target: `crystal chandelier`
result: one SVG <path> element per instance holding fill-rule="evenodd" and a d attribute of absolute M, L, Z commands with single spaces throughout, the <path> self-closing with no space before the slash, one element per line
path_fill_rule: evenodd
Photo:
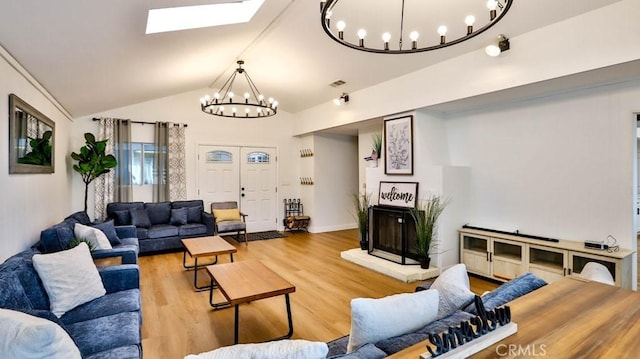
<path fill-rule="evenodd" d="M 342 45 L 358 50 L 375 53 L 392 54 L 414 53 L 439 49 L 466 41 L 487 30 L 501 20 L 508 12 L 514 0 L 457 0 L 437 1 L 415 0 L 378 1 L 364 0 L 320 0 L 322 28 L 331 38 Z M 368 33 L 380 37 L 376 39 L 367 39 Z M 410 41 L 404 43 L 407 36 Z"/>
<path fill-rule="evenodd" d="M 244 61 L 237 61 L 238 67 L 220 89 L 214 93 L 213 97 L 206 95 L 200 99 L 201 105 L 201 110 L 207 114 L 224 117 L 241 118 L 252 118 L 267 117 L 275 115 L 277 111 L 278 102 L 271 98 L 266 99 L 257 88 L 249 76 L 246 70 L 242 68 Z M 244 75 L 245 83 L 239 84 L 235 82 L 236 78 L 239 74 Z M 240 97 L 236 93 L 244 93 Z M 236 91 L 241 90 L 234 94 L 234 85 Z"/>

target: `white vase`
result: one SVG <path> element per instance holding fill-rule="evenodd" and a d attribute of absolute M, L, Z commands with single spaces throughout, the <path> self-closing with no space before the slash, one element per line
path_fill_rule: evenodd
<path fill-rule="evenodd" d="M 376 160 L 369 160 L 368 163 L 370 168 L 377 168 L 378 166 L 378 159 L 374 159 Z"/>

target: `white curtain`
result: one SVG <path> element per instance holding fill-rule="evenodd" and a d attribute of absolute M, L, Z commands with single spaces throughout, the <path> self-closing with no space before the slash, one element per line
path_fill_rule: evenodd
<path fill-rule="evenodd" d="M 99 122 L 99 131 L 97 140 L 102 140 L 107 139 L 106 154 L 111 154 L 115 156 L 118 162 L 116 168 L 101 176 L 95 180 L 95 219 L 102 220 L 106 218 L 106 208 L 107 204 L 115 201 L 120 202 L 130 201 L 132 196 L 130 162 L 131 162 L 130 145 L 130 121 L 121 119 L 109 118 L 101 118 Z"/>

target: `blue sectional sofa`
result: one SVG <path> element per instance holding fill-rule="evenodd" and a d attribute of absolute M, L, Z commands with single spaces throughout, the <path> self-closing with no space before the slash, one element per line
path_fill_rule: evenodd
<path fill-rule="evenodd" d="M 387 357 L 427 339 L 430 333 L 440 333 L 458 325 L 463 321 L 467 321 L 476 315 L 475 307 L 473 303 L 441 319 L 433 322 L 413 332 L 367 344 L 362 346 L 350 354 L 346 354 L 349 336 L 342 337 L 327 343 L 329 348 L 327 358 L 336 359 L 379 359 Z M 492 310 L 547 284 L 545 281 L 531 273 L 528 273 L 503 284 L 494 290 L 481 296 L 486 310 Z M 431 282 L 416 287 L 416 291 L 429 289 Z"/>
<path fill-rule="evenodd" d="M 202 200 L 191 200 L 189 201 L 159 202 L 155 203 L 133 202 L 115 202 L 107 204 L 107 215 L 109 220 L 114 220 L 116 226 L 135 226 L 136 236 L 139 242 L 140 254 L 183 250 L 181 239 L 185 238 L 207 236 L 213 236 L 215 231 L 213 215 L 204 211 L 204 205 Z"/>
<path fill-rule="evenodd" d="M 77 307 L 67 312 L 59 318 L 49 311 L 50 305 L 48 296 L 38 274 L 33 265 L 32 256 L 40 251 L 34 248 L 18 253 L 0 265 L 0 308 L 15 310 L 50 320 L 61 326 L 71 337 L 85 359 L 121 359 L 142 357 L 141 336 L 141 308 L 139 284 L 139 269 L 137 264 L 129 264 L 100 268 L 98 270 L 107 294 Z"/>
<path fill-rule="evenodd" d="M 86 225 L 95 226 L 103 231 L 112 242 L 112 249 L 108 249 L 96 250 L 91 253 L 93 258 L 98 258 L 121 257 L 123 264 L 137 264 L 139 251 L 138 240 L 136 236 L 135 226 L 116 226 L 113 221 L 107 221 L 103 223 L 92 223 L 85 212 L 77 212 L 70 215 L 61 222 L 41 231 L 40 240 L 36 245 L 37 249 L 42 253 L 52 253 L 68 249 L 72 240 L 74 239 L 74 227 L 76 223 Z"/>

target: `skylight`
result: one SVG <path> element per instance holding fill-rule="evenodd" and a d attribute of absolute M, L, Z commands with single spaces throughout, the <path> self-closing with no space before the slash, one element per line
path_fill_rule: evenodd
<path fill-rule="evenodd" d="M 241 23 L 245 23 L 251 20 L 251 19 L 263 4 L 265 0 L 245 0 L 231 2 L 206 5 L 190 6 L 149 10 L 146 32 L 147 34 L 200 28 Z"/>

